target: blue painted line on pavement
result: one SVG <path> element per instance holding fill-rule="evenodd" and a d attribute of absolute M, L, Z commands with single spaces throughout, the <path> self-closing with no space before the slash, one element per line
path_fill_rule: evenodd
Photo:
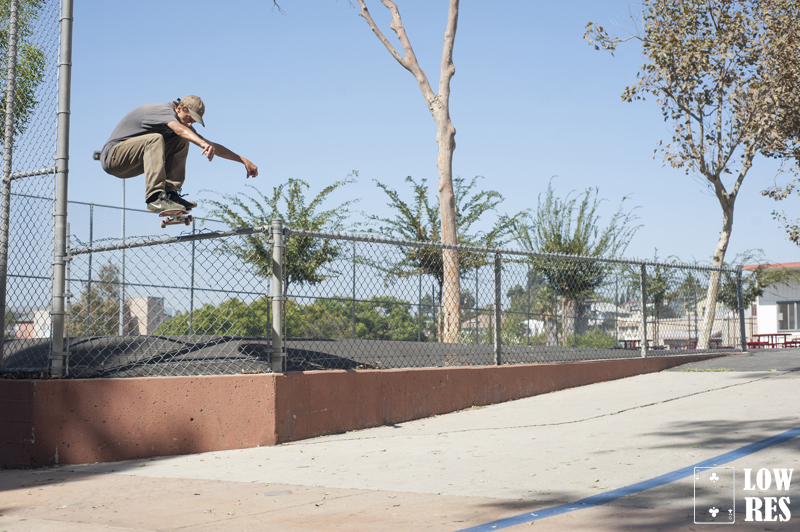
<path fill-rule="evenodd" d="M 645 481 L 582 499 L 574 503 L 560 505 L 499 520 L 469 528 L 459 530 L 458 532 L 490 532 L 574 511 L 602 505 L 639 492 L 662 486 L 693 475 L 695 467 L 714 467 L 734 461 L 755 453 L 767 448 L 787 441 L 800 435 L 800 427 L 798 427 L 732 451 L 668 473 Z"/>

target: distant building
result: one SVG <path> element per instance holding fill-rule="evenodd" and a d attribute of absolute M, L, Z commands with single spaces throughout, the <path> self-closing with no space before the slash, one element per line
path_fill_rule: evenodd
<path fill-rule="evenodd" d="M 484 332 L 494 327 L 494 311 L 490 309 L 486 310 L 482 310 L 487 314 L 481 314 L 465 321 L 461 323 L 462 330 Z M 506 321 L 506 317 L 502 314 L 501 319 L 501 325 Z"/>
<path fill-rule="evenodd" d="M 127 334 L 132 335 L 152 335 L 168 317 L 164 305 L 164 298 L 146 297 L 126 298 L 127 316 L 130 321 L 126 325 Z"/>
<path fill-rule="evenodd" d="M 49 309 L 45 307 L 9 307 L 7 310 L 13 318 L 13 322 L 6 325 L 6 336 L 18 339 L 49 338 L 50 336 L 51 319 Z"/>
<path fill-rule="evenodd" d="M 754 324 L 748 332 L 748 338 L 753 334 L 786 333 L 790 335 L 787 339 L 800 339 L 800 282 L 796 279 L 788 282 L 769 286 L 764 289 L 764 294 L 758 297 L 753 305 L 746 314 Z M 783 268 L 800 271 L 800 262 L 772 264 L 765 266 L 771 269 Z M 746 265 L 742 269 L 752 271 L 756 269 L 758 265 Z"/>

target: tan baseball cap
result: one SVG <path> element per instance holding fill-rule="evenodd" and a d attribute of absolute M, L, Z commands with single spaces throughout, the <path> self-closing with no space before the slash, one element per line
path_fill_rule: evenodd
<path fill-rule="evenodd" d="M 190 95 L 178 100 L 180 105 L 187 110 L 194 121 L 204 126 L 205 126 L 202 118 L 205 111 L 205 105 L 201 98 L 195 95 Z"/>

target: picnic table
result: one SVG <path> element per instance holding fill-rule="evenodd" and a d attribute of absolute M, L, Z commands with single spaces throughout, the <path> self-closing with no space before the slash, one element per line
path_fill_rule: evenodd
<path fill-rule="evenodd" d="M 762 333 L 760 334 L 754 334 L 751 336 L 755 339 L 751 342 L 747 342 L 748 347 L 771 347 L 769 348 L 787 347 L 787 338 L 792 335 L 789 333 Z"/>

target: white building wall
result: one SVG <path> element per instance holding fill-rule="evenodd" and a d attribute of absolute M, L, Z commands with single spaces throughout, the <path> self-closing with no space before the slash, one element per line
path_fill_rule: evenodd
<path fill-rule="evenodd" d="M 49 338 L 51 334 L 51 317 L 49 309 L 41 309 L 34 312 L 33 329 L 34 338 Z"/>
<path fill-rule="evenodd" d="M 778 332 L 778 302 L 800 301 L 800 283 L 794 281 L 787 284 L 782 284 L 770 286 L 764 289 L 764 294 L 757 299 L 757 310 L 758 330 L 759 334 L 772 333 Z"/>
<path fill-rule="evenodd" d="M 163 298 L 145 297 L 136 297 L 134 298 L 127 298 L 126 301 L 131 321 L 129 334 L 138 335 L 149 335 L 154 333 L 166 318 Z"/>

